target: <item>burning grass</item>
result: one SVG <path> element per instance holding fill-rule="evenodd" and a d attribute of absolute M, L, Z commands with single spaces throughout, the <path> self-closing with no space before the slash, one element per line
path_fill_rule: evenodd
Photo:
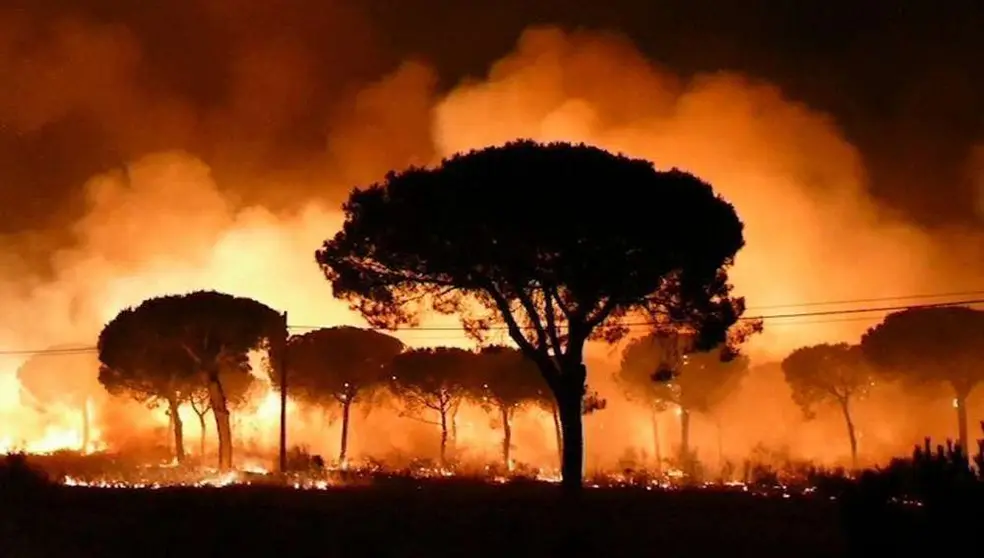
<path fill-rule="evenodd" d="M 270 473 L 269 458 L 245 456 L 237 469 L 225 472 L 192 460 L 180 464 L 119 454 L 60 451 L 46 454 L 9 454 L 0 468 L 0 485 L 8 491 L 54 485 L 112 489 L 212 488 L 262 486 L 318 491 L 366 486 L 479 485 L 551 485 L 560 481 L 556 472 L 515 463 L 511 468 L 455 463 L 440 466 L 428 460 L 414 459 L 395 465 L 373 460 L 346 463 L 342 466 L 327 464 L 318 456 L 311 456 L 301 448 L 293 448 L 287 461 L 291 472 L 285 475 Z M 759 461 L 747 460 L 739 476 L 733 467 L 725 467 L 717 478 L 708 478 L 698 461 L 684 463 L 684 469 L 669 467 L 656 471 L 642 467 L 626 467 L 619 471 L 596 471 L 586 476 L 585 486 L 595 489 L 631 489 L 662 492 L 695 491 L 731 492 L 782 498 L 814 498 L 834 500 L 846 495 L 857 497 L 860 493 L 882 502 L 921 505 L 925 502 L 950 502 L 970 496 L 984 497 L 984 440 L 980 441 L 976 455 L 970 455 L 951 445 L 933 448 L 928 439 L 909 459 L 897 459 L 885 468 L 866 471 L 856 478 L 843 470 L 825 470 L 776 454 Z"/>
<path fill-rule="evenodd" d="M 273 486 L 303 490 L 322 490 L 368 486 L 489 484 L 494 485 L 551 485 L 559 482 L 558 472 L 520 465 L 508 470 L 502 467 L 455 464 L 442 467 L 425 460 L 414 460 L 396 468 L 377 461 L 352 462 L 343 467 L 329 465 L 296 451 L 291 454 L 291 474 L 281 475 L 272 473 L 262 459 L 245 460 L 236 470 L 223 472 L 211 467 L 191 462 L 180 465 L 172 462 L 146 463 L 126 456 L 103 453 L 90 454 L 62 451 L 49 454 L 30 455 L 18 454 L 9 456 L 7 461 L 18 464 L 17 470 L 36 471 L 38 478 L 49 479 L 51 483 L 72 487 L 156 490 L 173 487 Z M 710 490 L 782 497 L 813 496 L 820 471 L 809 469 L 776 473 L 771 467 L 761 466 L 746 467 L 744 479 L 704 480 L 672 468 L 658 472 L 646 469 L 627 469 L 617 472 L 594 472 L 586 478 L 585 486 L 595 489 L 634 489 L 650 491 Z"/>
<path fill-rule="evenodd" d="M 442 468 L 420 460 L 392 468 L 376 462 L 352 463 L 344 469 L 322 464 L 298 451 L 291 455 L 295 472 L 285 477 L 267 472 L 260 459 L 225 474 L 195 463 L 147 465 L 120 455 L 62 452 L 45 455 L 9 455 L 0 467 L 0 514 L 18 529 L 9 540 L 26 554 L 58 555 L 69 550 L 56 546 L 66 539 L 84 550 L 72 549 L 73 557 L 125 554 L 160 543 L 173 550 L 180 546 L 184 556 L 207 555 L 209 551 L 246 556 L 324 547 L 335 555 L 387 555 L 397 548 L 412 555 L 444 556 L 557 555 L 576 549 L 609 555 L 638 555 L 641 548 L 692 555 L 819 556 L 844 555 L 848 549 L 867 555 L 927 547 L 926 540 L 945 544 L 943 534 L 962 530 L 984 503 L 984 480 L 980 475 L 981 451 L 975 460 L 953 449 L 925 446 L 909 458 L 853 478 L 840 471 L 825 471 L 795 463 L 745 464 L 742 480 L 708 480 L 671 468 L 659 473 L 641 468 L 587 475 L 585 495 L 574 504 L 559 498 L 551 472 L 516 465 L 512 471 L 458 465 Z M 256 532 L 243 539 L 243 525 L 256 525 Z"/>
<path fill-rule="evenodd" d="M 630 556 L 650 547 L 713 556 L 734 548 L 756 556 L 784 555 L 771 550 L 799 546 L 809 550 L 803 556 L 823 556 L 841 550 L 834 505 L 805 498 L 750 498 L 737 485 L 688 490 L 654 474 L 641 472 L 593 475 L 584 494 L 576 505 L 562 498 L 550 473 L 518 466 L 511 472 L 462 467 L 442 469 L 422 461 L 391 469 L 376 463 L 353 463 L 343 470 L 329 466 L 298 471 L 285 479 L 247 465 L 225 476 L 195 464 L 139 466 L 121 456 L 97 455 L 60 454 L 7 457 L 20 473 L 39 480 L 14 509 L 8 508 L 9 525 L 17 526 L 8 539 L 15 555 L 71 555 L 75 557 L 129 555 L 240 556 L 330 554 L 334 556 L 399 555 L 424 556 L 552 556 L 569 554 L 576 549 L 609 556 Z M 699 536 L 708 523 L 727 527 L 714 537 Z"/>

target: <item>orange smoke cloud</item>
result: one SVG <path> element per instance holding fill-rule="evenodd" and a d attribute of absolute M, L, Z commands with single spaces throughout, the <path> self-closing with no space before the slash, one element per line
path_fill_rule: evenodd
<path fill-rule="evenodd" d="M 750 307 L 906 295 L 934 282 L 923 270 L 932 247 L 928 236 L 882 214 L 865 193 L 865 175 L 858 154 L 827 118 L 787 99 L 776 88 L 727 73 L 700 75 L 685 81 L 649 63 L 622 41 L 602 36 L 564 33 L 549 28 L 527 31 L 515 52 L 492 67 L 486 82 L 464 85 L 447 96 L 436 108 L 435 139 L 443 155 L 523 136 L 543 140 L 583 141 L 654 161 L 659 168 L 686 168 L 712 183 L 736 208 L 746 224 L 746 247 L 740 254 L 732 275 L 738 291 L 747 297 Z M 768 328 L 754 346 L 776 357 L 798 346 L 821 339 L 851 340 L 871 323 L 839 324 Z"/>

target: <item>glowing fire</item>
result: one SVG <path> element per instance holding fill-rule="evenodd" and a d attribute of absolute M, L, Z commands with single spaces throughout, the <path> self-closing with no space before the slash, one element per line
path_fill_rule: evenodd
<path fill-rule="evenodd" d="M 345 485 L 349 481 L 332 476 L 338 469 L 312 474 L 294 474 L 285 478 L 270 475 L 264 471 L 251 472 L 246 470 L 221 473 L 205 471 L 178 479 L 125 481 L 112 478 L 86 479 L 69 476 L 60 479 L 63 485 L 73 487 L 152 490 L 178 486 L 216 488 L 260 484 L 280 486 L 300 490 L 324 490 Z M 751 484 L 740 481 L 703 482 L 688 485 L 693 488 L 744 492 L 754 495 L 787 498 L 794 496 L 812 496 L 817 488 L 803 483 L 801 479 L 792 484 L 787 482 L 757 483 Z M 648 490 L 675 490 L 684 486 L 685 475 L 681 470 L 669 469 L 660 476 L 644 478 L 635 478 L 627 474 L 613 473 L 593 476 L 585 486 L 589 488 L 616 487 L 631 487 Z M 542 472 L 532 476 L 522 477 L 486 473 L 482 475 L 468 477 L 472 480 L 494 484 L 504 484 L 523 478 L 532 481 L 551 484 L 559 483 L 561 477 L 555 472 Z M 417 468 L 409 472 L 409 478 L 439 480 L 455 476 L 455 471 L 447 469 Z M 373 468 L 356 468 L 349 472 L 362 475 L 371 482 L 371 475 L 377 472 Z"/>
<path fill-rule="evenodd" d="M 0 438 L 0 454 L 19 452 L 38 454 L 45 454 L 65 450 L 77 451 L 81 449 L 83 438 L 80 430 L 66 429 L 61 429 L 53 427 L 47 427 L 39 437 L 26 441 L 18 441 L 8 437 Z M 84 449 L 84 453 L 92 453 L 104 450 L 107 446 L 96 439 L 90 439 L 88 446 Z"/>
<path fill-rule="evenodd" d="M 65 450 L 89 454 L 105 450 L 107 446 L 101 439 L 101 433 L 98 427 L 89 425 L 88 440 L 81 425 L 74 425 L 77 421 L 73 413 L 66 413 L 44 422 L 41 428 L 28 439 L 22 439 L 8 434 L 0 433 L 0 455 L 18 452 L 34 454 L 47 454 Z M 87 408 L 87 415 L 92 418 L 95 414 L 95 409 L 91 400 L 87 400 L 85 404 Z"/>

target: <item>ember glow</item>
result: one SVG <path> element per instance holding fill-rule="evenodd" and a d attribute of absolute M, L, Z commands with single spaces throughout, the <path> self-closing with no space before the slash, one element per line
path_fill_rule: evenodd
<path fill-rule="evenodd" d="M 329 162 L 317 157 L 300 173 L 253 172 L 264 163 L 237 152 L 241 172 L 216 174 L 190 141 L 173 144 L 188 150 L 148 151 L 79 185 L 86 193 L 86 212 L 71 226 L 71 244 L 50 255 L 51 273 L 9 273 L 0 279 L 0 348 L 11 353 L 0 355 L 0 452 L 46 453 L 80 449 L 84 438 L 75 409 L 28 404 L 14 374 L 29 358 L 64 359 L 62 354 L 14 354 L 84 340 L 91 348 L 101 327 L 121 309 L 160 294 L 213 289 L 256 299 L 288 314 L 292 326 L 365 325 L 361 318 L 332 297 L 312 258 L 313 250 L 339 227 L 338 193 L 410 164 L 428 164 L 452 153 L 518 138 L 585 142 L 653 160 L 659 167 L 683 167 L 709 181 L 736 206 L 748 229 L 733 275 L 737 290 L 761 313 L 801 311 L 799 304 L 970 290 L 983 283 L 981 270 L 965 263 L 952 233 L 927 233 L 882 210 L 867 192 L 866 174 L 856 150 L 825 115 L 792 100 L 774 86 L 738 74 L 716 73 L 684 78 L 656 65 L 620 38 L 539 28 L 525 32 L 513 52 L 494 64 L 484 78 L 438 93 L 434 72 L 423 62 L 408 62 L 357 93 L 353 109 L 330 124 Z M 714 470 L 769 452 L 818 463 L 843 465 L 848 457 L 839 416 L 804 422 L 780 376 L 766 366 L 741 385 L 714 417 L 693 417 L 693 444 Z M 589 347 L 589 381 L 609 402 L 609 408 L 586 419 L 588 465 L 594 470 L 617 471 L 672 454 L 681 427 L 677 408 L 654 417 L 624 399 L 611 380 L 620 347 Z M 870 463 L 907 453 L 914 438 L 950 435 L 952 410 L 944 393 L 928 405 L 913 405 L 907 395 L 888 389 L 858 408 L 861 453 Z M 353 412 L 351 454 L 398 465 L 435 455 L 437 440 L 432 417 L 403 417 L 394 401 Z M 88 452 L 156 451 L 170 446 L 164 410 L 102 396 L 92 403 Z M 853 320 L 773 319 L 748 350 L 755 364 L 764 366 L 805 343 L 851 341 L 882 316 Z M 234 411 L 236 455 L 260 455 L 271 463 L 278 443 L 279 397 L 262 382 L 245 407 Z M 289 441 L 329 460 L 338 452 L 339 422 L 333 411 L 306 407 L 292 400 L 288 403 Z M 530 410 L 519 414 L 514 427 L 515 461 L 545 470 L 556 466 L 555 429 L 549 414 Z M 462 460 L 482 465 L 495 461 L 502 436 L 485 410 L 465 404 L 456 427 L 456 445 Z M 304 84 L 304 64 L 288 49 L 256 57 L 281 70 L 283 82 L 269 83 L 271 117 L 286 116 L 303 95 L 284 84 Z M 431 317 L 422 324 L 426 329 L 394 333 L 409 346 L 471 346 L 453 317 Z M 190 408 L 182 408 L 185 444 L 191 454 L 199 453 L 199 420 Z M 178 138 L 194 135 L 182 111 L 154 105 Z M 71 375 L 95 376 L 96 370 L 54 366 L 50 380 L 54 385 Z M 288 200 L 233 194 L 241 181 L 243 189 L 292 192 Z M 75 39 L 85 44 L 112 39 L 79 27 Z M 214 423 L 205 429 L 205 463 L 214 455 Z M 30 267 L 10 253 L 4 270 Z M 244 62 L 244 75 L 269 75 Z"/>
<path fill-rule="evenodd" d="M 385 471 L 371 464 L 360 463 L 346 468 L 329 468 L 321 471 L 298 473 L 281 476 L 254 465 L 223 473 L 213 469 L 179 470 L 170 465 L 143 468 L 136 471 L 130 470 L 120 476 L 103 473 L 85 477 L 65 475 L 57 479 L 63 486 L 90 488 L 150 490 L 179 487 L 218 488 L 237 486 L 274 486 L 291 488 L 297 490 L 319 490 L 370 485 L 381 478 L 392 477 L 406 481 L 423 481 L 438 482 L 459 477 L 475 482 L 502 484 L 513 482 L 535 482 L 554 485 L 560 482 L 559 472 L 549 470 L 518 473 L 504 473 L 488 468 L 482 470 L 458 471 L 451 469 L 416 467 L 400 471 Z M 760 496 L 788 498 L 792 496 L 811 496 L 817 490 L 804 478 L 777 478 L 771 481 L 761 479 L 716 481 L 684 485 L 684 472 L 672 468 L 657 476 L 644 471 L 596 474 L 587 480 L 586 488 L 630 488 L 648 490 L 678 490 L 683 488 L 742 492 Z"/>

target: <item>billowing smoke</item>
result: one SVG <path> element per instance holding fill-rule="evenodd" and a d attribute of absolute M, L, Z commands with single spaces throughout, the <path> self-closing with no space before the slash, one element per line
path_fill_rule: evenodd
<path fill-rule="evenodd" d="M 513 51 L 493 64 L 487 75 L 442 91 L 436 71 L 423 60 L 402 61 L 379 78 L 380 56 L 361 17 L 331 3 L 339 35 L 326 52 L 312 53 L 296 40 L 253 35 L 247 26 L 228 30 L 234 60 L 218 94 L 209 79 L 178 83 L 206 100 L 192 103 L 143 73 L 140 63 L 150 55 L 126 27 L 74 19 L 42 24 L 12 13 L 0 14 L 0 71 L 17 86 L 0 91 L 0 123 L 31 141 L 53 142 L 69 153 L 64 171 L 44 174 L 50 180 L 68 180 L 77 192 L 64 200 L 35 197 L 31 209 L 26 192 L 44 190 L 31 176 L 6 176 L 3 213 L 72 218 L 72 227 L 22 227 L 9 238 L 0 287 L 0 349 L 39 349 L 81 339 L 94 340 L 101 326 L 123 307 L 161 293 L 210 288 L 251 297 L 288 312 L 293 325 L 363 324 L 358 317 L 333 298 L 313 261 L 313 251 L 340 226 L 338 203 L 352 186 L 377 180 L 389 169 L 434 162 L 451 153 L 520 137 L 587 142 L 699 174 L 733 202 L 746 224 L 747 243 L 732 274 L 754 315 L 803 312 L 802 303 L 864 299 L 968 289 L 979 275 L 970 250 L 953 251 L 953 243 L 971 240 L 963 233 L 919 230 L 872 200 L 862 159 L 831 119 L 760 80 L 724 71 L 684 77 L 643 57 L 628 41 L 615 35 L 534 28 L 524 33 Z M 739 456 L 758 441 L 790 445 L 801 454 L 842 457 L 847 448 L 828 448 L 828 438 L 839 435 L 837 417 L 805 433 L 780 377 L 764 373 L 750 378 L 726 407 L 727 451 Z M 591 428 L 614 432 L 590 442 L 589 458 L 611 464 L 631 445 L 645 445 L 650 436 L 643 414 L 623 401 L 610 379 L 620 348 L 597 347 L 590 379 L 610 400 L 610 408 L 590 419 Z M 749 351 L 758 364 L 781 357 L 797 346 L 824 341 L 854 341 L 878 316 L 856 320 L 805 318 L 771 320 Z M 464 336 L 444 330 L 401 333 L 410 345 L 465 344 Z M 12 374 L 28 355 L 6 355 L 0 362 L 0 394 L 17 393 Z M 207 2 L 206 17 L 244 21 L 228 1 Z M 878 433 L 892 452 L 909 444 L 900 429 Z M 873 431 L 899 407 L 885 403 L 867 417 Z M 4 395 L 0 407 L 9 417 L 25 412 L 17 396 Z M 695 430 L 708 447 L 716 443 L 710 420 Z M 528 439 L 550 445 L 550 436 L 532 428 Z M 983 177 L 979 153 L 968 167 Z M 441 317 L 428 325 L 450 325 L 454 319 Z M 370 420 L 399 421 L 392 412 Z M 667 208 L 653 207 L 653 220 Z"/>

